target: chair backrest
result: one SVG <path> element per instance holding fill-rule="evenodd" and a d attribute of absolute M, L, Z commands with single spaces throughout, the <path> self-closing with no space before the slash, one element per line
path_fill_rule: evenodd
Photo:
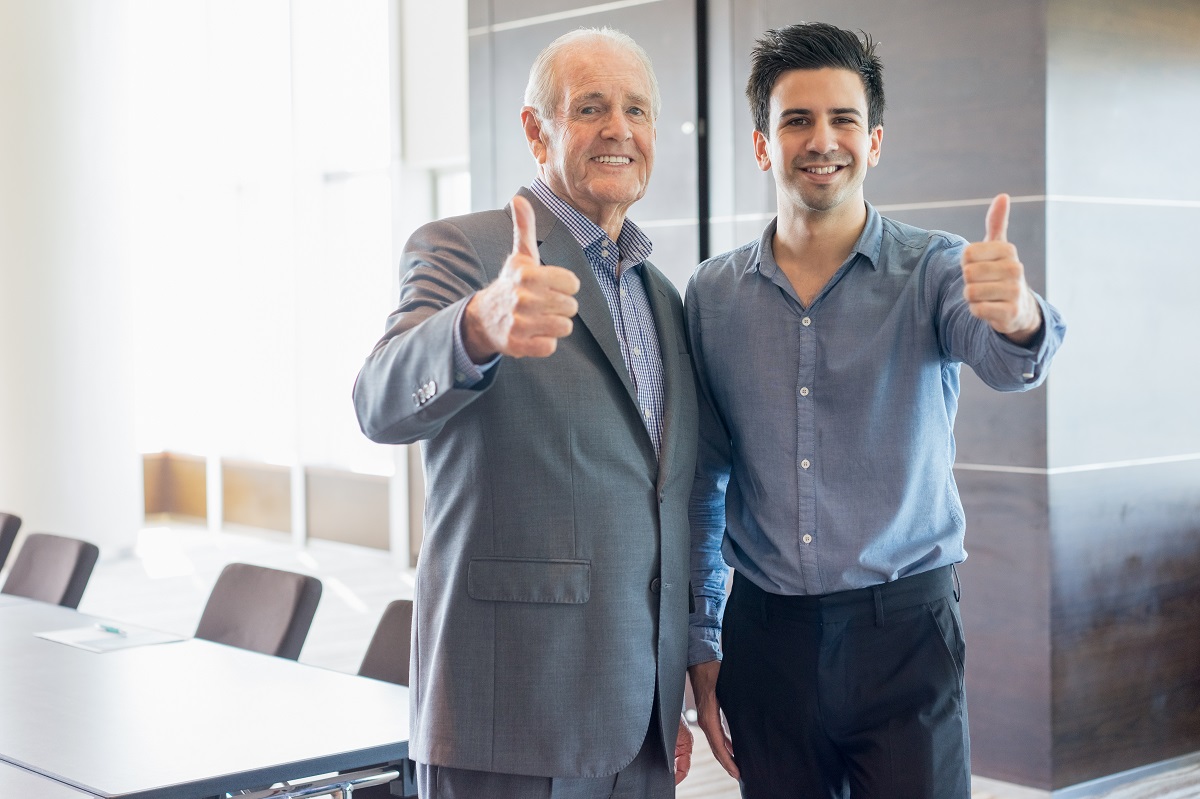
<path fill-rule="evenodd" d="M 14 562 L 8 577 L 0 592 L 25 597 L 71 608 L 77 608 L 91 575 L 99 554 L 99 548 L 91 543 L 77 539 L 35 532 L 27 536 Z"/>
<path fill-rule="evenodd" d="M 394 600 L 387 606 L 377 626 L 360 667 L 359 675 L 402 685 L 409 686 L 409 670 L 413 605 L 411 600 Z"/>
<path fill-rule="evenodd" d="M 0 512 L 0 569 L 3 568 L 22 522 L 21 518 L 12 514 Z"/>
<path fill-rule="evenodd" d="M 322 591 L 322 583 L 316 577 L 241 563 L 231 563 L 224 568 L 212 590 L 196 631 L 196 637 L 253 651 L 294 660 L 298 658 L 311 625 Z"/>

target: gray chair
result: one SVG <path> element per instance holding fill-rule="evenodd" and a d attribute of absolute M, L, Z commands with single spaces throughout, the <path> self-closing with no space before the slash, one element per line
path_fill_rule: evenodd
<path fill-rule="evenodd" d="M 409 686 L 409 669 L 413 607 L 412 600 L 401 599 L 393 601 L 387 606 L 376 628 L 359 669 L 358 675 L 406 686 Z"/>
<path fill-rule="evenodd" d="M 212 590 L 200 620 L 195 637 L 252 651 L 293 660 L 298 658 L 310 628 L 322 591 L 322 583 L 315 577 L 241 563 L 232 563 L 224 568 Z"/>
<path fill-rule="evenodd" d="M 12 514 L 0 512 L 0 569 L 3 568 L 22 522 L 21 518 Z"/>
<path fill-rule="evenodd" d="M 405 686 L 409 686 L 409 666 L 413 609 L 413 601 L 402 598 L 389 603 L 377 625 L 358 672 L 360 676 L 389 682 Z M 353 790 L 353 796 L 362 799 L 389 799 L 392 795 L 388 784 Z M 406 784 L 415 786 L 415 774 L 410 760 L 400 767 L 408 771 Z"/>
<path fill-rule="evenodd" d="M 88 542 L 66 537 L 35 532 L 26 538 L 14 562 L 8 577 L 0 593 L 15 595 L 72 608 L 77 608 L 91 575 L 99 554 L 99 547 Z"/>

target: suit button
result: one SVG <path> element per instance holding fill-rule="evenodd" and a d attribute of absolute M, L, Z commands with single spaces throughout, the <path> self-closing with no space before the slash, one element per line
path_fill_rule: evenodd
<path fill-rule="evenodd" d="M 652 580 L 650 584 L 650 588 L 651 592 L 657 594 L 660 592 L 661 584 L 661 579 L 657 577 Z"/>

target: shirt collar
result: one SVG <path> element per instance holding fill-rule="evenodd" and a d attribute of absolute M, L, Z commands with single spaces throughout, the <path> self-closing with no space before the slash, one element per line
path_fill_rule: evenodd
<path fill-rule="evenodd" d="M 863 255 L 873 269 L 878 269 L 878 263 L 882 245 L 883 228 L 882 217 L 870 203 L 866 201 L 867 219 L 862 232 L 852 249 L 852 254 Z M 774 217 L 763 231 L 758 246 L 759 254 L 754 266 L 764 277 L 771 278 L 780 269 L 773 255 L 772 242 L 777 229 L 778 217 Z"/>
<path fill-rule="evenodd" d="M 531 191 L 568 229 L 584 251 L 588 252 L 591 246 L 612 242 L 604 230 L 560 198 L 538 177 L 529 186 Z M 626 219 L 615 243 L 620 254 L 622 263 L 634 265 L 644 262 L 651 254 L 653 246 L 647 235 L 631 220 Z"/>

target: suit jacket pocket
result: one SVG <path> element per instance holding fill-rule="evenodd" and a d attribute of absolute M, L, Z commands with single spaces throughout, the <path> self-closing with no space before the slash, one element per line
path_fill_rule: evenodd
<path fill-rule="evenodd" d="M 471 598 L 488 601 L 577 604 L 587 603 L 590 596 L 590 561 L 566 559 L 480 558 L 470 560 L 468 575 L 468 593 Z"/>

